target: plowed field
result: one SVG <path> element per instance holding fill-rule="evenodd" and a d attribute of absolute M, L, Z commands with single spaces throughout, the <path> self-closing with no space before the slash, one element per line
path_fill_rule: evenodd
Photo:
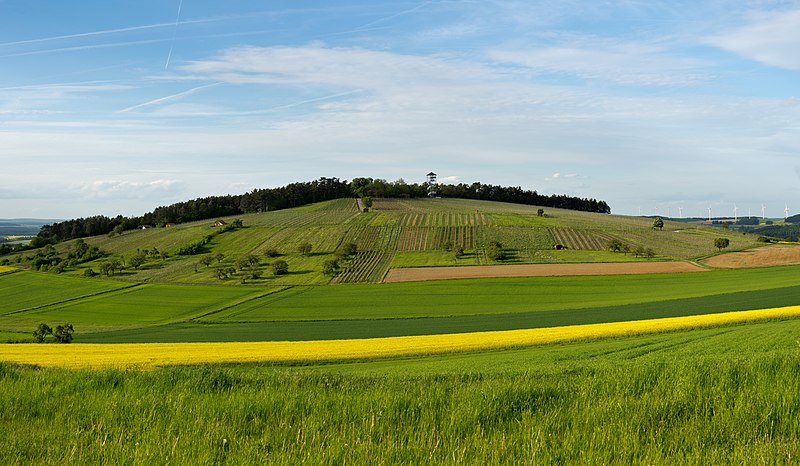
<path fill-rule="evenodd" d="M 713 267 L 724 268 L 736 268 L 761 267 L 800 264 L 800 246 L 782 245 L 775 245 L 715 256 L 704 261 L 705 264 Z"/>
<path fill-rule="evenodd" d="M 400 268 L 390 270 L 383 281 L 388 282 L 397 282 L 473 278 L 529 277 L 540 276 L 604 275 L 627 274 L 640 274 L 692 272 L 707 270 L 688 262 L 641 262 L 639 263 L 596 263 L 574 264 L 529 264 L 485 266 L 443 267 Z"/>

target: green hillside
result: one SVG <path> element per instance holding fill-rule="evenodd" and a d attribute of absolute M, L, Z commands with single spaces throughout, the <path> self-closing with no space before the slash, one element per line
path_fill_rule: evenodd
<path fill-rule="evenodd" d="M 87 238 L 86 243 L 101 249 L 106 256 L 93 261 L 63 268 L 63 274 L 82 276 L 89 267 L 97 273 L 102 263 L 117 260 L 125 268 L 112 274 L 112 278 L 133 282 L 229 285 L 241 283 L 264 286 L 318 285 L 332 283 L 379 283 L 390 267 L 473 265 L 477 264 L 595 262 L 650 260 L 688 260 L 715 254 L 714 237 L 725 236 L 731 240 L 729 251 L 758 246 L 755 236 L 698 227 L 667 221 L 662 230 L 654 230 L 652 219 L 548 209 L 539 217 L 537 207 L 485 201 L 449 199 L 377 199 L 368 213 L 359 212 L 354 199 L 340 199 L 288 210 L 239 216 L 244 227 L 225 232 L 208 221 L 126 232 L 122 235 Z M 347 243 L 355 243 L 358 253 L 340 261 L 339 273 L 334 277 L 322 273 L 324 263 L 335 258 L 336 249 Z M 613 253 L 606 249 L 611 239 L 617 239 L 633 250 L 651 251 L 650 258 L 629 253 Z M 499 262 L 487 256 L 487 248 L 494 241 L 504 248 L 505 258 Z M 29 251 L 8 257 L 12 264 L 31 265 L 35 253 Z M 282 259 L 289 264 L 289 274 L 274 277 L 269 264 Z M 181 248 L 201 242 L 208 240 L 195 255 L 177 255 Z M 75 248 L 75 240 L 56 245 L 55 252 L 64 257 Z M 259 262 L 242 271 L 237 262 L 249 254 Z M 132 266 L 131 257 L 147 252 L 144 262 L 137 267 Z M 313 246 L 310 254 L 301 254 L 297 249 L 303 242 Z M 457 257 L 452 250 L 463 247 L 463 253 Z M 553 250 L 556 243 L 565 246 L 565 250 Z M 279 254 L 273 258 L 264 254 L 271 250 Z"/>

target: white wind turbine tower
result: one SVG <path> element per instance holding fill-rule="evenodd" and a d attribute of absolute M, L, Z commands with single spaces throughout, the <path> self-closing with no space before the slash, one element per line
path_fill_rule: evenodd
<path fill-rule="evenodd" d="M 678 207 L 679 213 L 679 218 L 683 218 L 682 209 L 682 207 Z"/>
<path fill-rule="evenodd" d="M 785 204 L 784 215 L 785 220 L 787 218 L 788 218 L 789 211 L 788 204 Z"/>
<path fill-rule="evenodd" d="M 735 222 L 738 221 L 738 217 L 737 216 L 738 212 L 738 208 L 736 204 L 734 202 L 734 220 Z"/>
<path fill-rule="evenodd" d="M 709 204 L 708 211 L 708 221 L 711 222 L 712 220 L 712 210 L 710 205 Z"/>
<path fill-rule="evenodd" d="M 761 207 L 762 216 L 762 220 L 765 220 L 765 209 L 766 207 L 763 203 Z"/>

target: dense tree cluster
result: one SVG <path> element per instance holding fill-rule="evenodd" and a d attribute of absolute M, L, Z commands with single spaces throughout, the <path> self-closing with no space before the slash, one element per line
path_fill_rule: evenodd
<path fill-rule="evenodd" d="M 63 240 L 107 234 L 117 234 L 131 229 L 210 219 L 247 213 L 262 212 L 285 209 L 333 199 L 357 197 L 364 198 L 418 198 L 427 196 L 427 183 L 417 184 L 408 184 L 402 179 L 392 182 L 381 179 L 365 178 L 356 178 L 349 182 L 324 177 L 314 181 L 293 183 L 279 188 L 257 189 L 241 195 L 212 196 L 159 207 L 139 217 L 114 217 L 98 216 L 75 219 L 43 226 L 37 237 L 31 242 L 31 247 L 40 247 Z M 605 201 L 560 195 L 544 195 L 517 187 L 506 187 L 477 183 L 438 186 L 437 192 L 440 197 L 497 201 L 609 214 L 611 209 Z"/>

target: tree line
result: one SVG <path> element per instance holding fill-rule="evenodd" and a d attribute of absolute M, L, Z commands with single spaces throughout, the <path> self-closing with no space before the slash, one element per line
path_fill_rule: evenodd
<path fill-rule="evenodd" d="M 283 187 L 258 189 L 239 195 L 211 196 L 158 207 L 151 212 L 138 217 L 117 216 L 113 218 L 101 215 L 64 221 L 43 226 L 38 234 L 31 242 L 30 247 L 37 248 L 63 240 L 120 232 L 150 226 L 155 227 L 186 222 L 204 220 L 248 213 L 264 212 L 296 207 L 318 202 L 343 198 L 419 198 L 428 196 L 428 183 L 408 184 L 402 179 L 392 182 L 381 179 L 365 178 L 355 178 L 349 182 L 334 178 L 323 177 L 316 181 L 292 183 Z M 504 187 L 476 182 L 471 184 L 439 185 L 436 192 L 439 197 L 497 201 L 600 213 L 610 213 L 610 208 L 605 201 L 561 195 L 544 195 L 517 187 Z"/>

